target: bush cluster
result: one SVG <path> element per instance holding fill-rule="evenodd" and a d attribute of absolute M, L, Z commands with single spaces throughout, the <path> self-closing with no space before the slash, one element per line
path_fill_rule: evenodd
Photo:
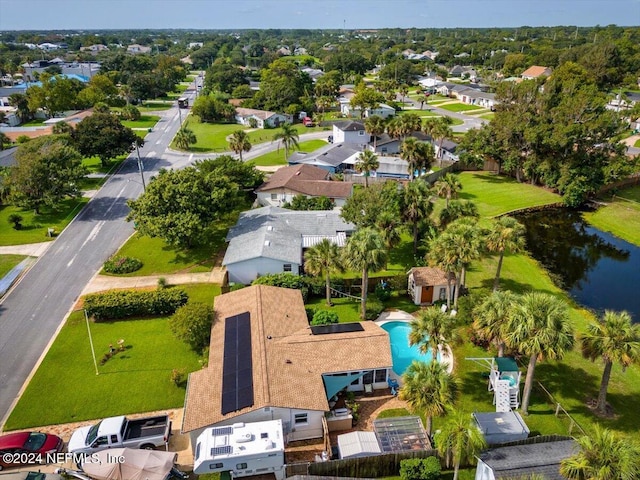
<path fill-rule="evenodd" d="M 383 283 L 377 283 L 375 289 L 375 294 L 376 298 L 382 302 L 384 302 L 390 299 L 391 295 L 391 289 L 387 283 L 381 284 Z"/>
<path fill-rule="evenodd" d="M 367 300 L 365 314 L 365 320 L 376 320 L 380 314 L 384 311 L 384 306 L 381 302 L 377 300 L 371 299 L 372 300 Z"/>
<path fill-rule="evenodd" d="M 211 306 L 201 303 L 190 303 L 182 306 L 176 310 L 169 320 L 169 327 L 175 336 L 189 345 L 191 349 L 198 353 L 202 353 L 205 348 L 209 346 L 211 329 L 213 320 L 213 312 Z"/>
<path fill-rule="evenodd" d="M 314 312 L 311 324 L 313 326 L 318 326 L 323 325 L 334 324 L 338 323 L 339 319 L 337 313 L 327 310 L 320 309 Z"/>
<path fill-rule="evenodd" d="M 405 459 L 400 462 L 400 476 L 402 480 L 436 480 L 440 478 L 441 470 L 440 462 L 437 457 L 432 456 L 424 459 Z"/>
<path fill-rule="evenodd" d="M 84 307 L 88 315 L 93 317 L 96 321 L 113 320 L 136 316 L 163 316 L 172 314 L 181 306 L 187 303 L 188 295 L 184 290 L 175 288 L 167 288 L 153 291 L 136 291 L 132 290 L 116 291 L 87 295 L 84 299 Z"/>
<path fill-rule="evenodd" d="M 104 263 L 103 268 L 106 273 L 119 274 L 124 274 L 133 272 L 138 270 L 142 268 L 143 264 L 139 259 L 131 257 L 117 256 L 111 258 Z"/>
<path fill-rule="evenodd" d="M 291 273 L 280 273 L 276 274 L 268 274 L 260 277 L 253 281 L 251 285 L 267 285 L 293 289 L 298 289 L 302 292 L 303 300 L 306 302 L 308 298 L 310 289 L 311 281 L 310 283 L 311 278 L 293 274 Z"/>

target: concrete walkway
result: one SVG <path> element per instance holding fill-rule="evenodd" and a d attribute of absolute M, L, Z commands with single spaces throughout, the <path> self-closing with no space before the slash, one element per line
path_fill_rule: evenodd
<path fill-rule="evenodd" d="M 52 243 L 53 242 L 43 242 L 41 243 L 37 243 L 20 245 L 0 246 L 0 255 L 9 254 L 32 256 L 36 257 L 41 256 Z"/>
<path fill-rule="evenodd" d="M 83 290 L 81 295 L 114 289 L 149 287 L 153 287 L 157 286 L 159 278 L 164 278 L 169 285 L 174 285 L 194 283 L 210 283 L 221 284 L 224 278 L 225 270 L 220 267 L 215 267 L 209 272 L 160 275 L 156 275 L 132 277 L 123 277 L 103 275 L 97 275 L 91 281 Z"/>

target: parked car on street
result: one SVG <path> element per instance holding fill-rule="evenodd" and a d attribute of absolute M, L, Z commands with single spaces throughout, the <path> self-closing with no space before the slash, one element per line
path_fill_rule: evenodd
<path fill-rule="evenodd" d="M 45 462 L 47 454 L 54 454 L 62 451 L 64 444 L 62 439 L 58 436 L 37 432 L 20 432 L 0 436 L 0 470 L 7 467 L 19 466 L 29 464 L 37 464 Z"/>

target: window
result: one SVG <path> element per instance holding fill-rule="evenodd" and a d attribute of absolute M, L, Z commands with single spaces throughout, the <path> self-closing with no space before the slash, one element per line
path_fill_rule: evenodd
<path fill-rule="evenodd" d="M 116 435 L 111 435 L 110 438 L 110 442 L 113 444 L 118 443 L 118 436 Z"/>
<path fill-rule="evenodd" d="M 388 151 L 387 147 L 381 147 L 381 153 L 387 153 Z"/>
<path fill-rule="evenodd" d="M 380 370 L 376 370 L 375 373 L 375 383 L 381 383 L 386 382 L 387 378 L 387 372 L 384 368 Z"/>
<path fill-rule="evenodd" d="M 223 468 L 223 463 L 213 463 L 215 464 L 210 464 L 210 466 L 209 468 L 213 470 L 214 469 L 219 469 Z"/>
<path fill-rule="evenodd" d="M 278 199 L 278 195 L 276 193 L 272 193 L 270 196 L 271 200 L 273 201 L 277 201 Z"/>
<path fill-rule="evenodd" d="M 290 264 L 284 264 L 283 267 L 283 271 L 286 272 L 291 272 L 292 270 L 292 265 Z"/>
<path fill-rule="evenodd" d="M 94 445 L 95 446 L 107 445 L 108 443 L 108 438 L 105 436 L 101 436 L 103 437 L 98 437 L 95 442 Z"/>
<path fill-rule="evenodd" d="M 363 136 L 365 135 L 365 131 L 359 131 L 358 134 L 359 136 Z"/>
<path fill-rule="evenodd" d="M 372 371 L 367 371 L 362 378 L 363 380 L 363 384 L 369 384 L 373 383 L 373 376 L 374 372 Z"/>
<path fill-rule="evenodd" d="M 447 288 L 441 287 L 439 291 L 439 299 L 442 300 L 446 300 L 446 289 Z"/>
<path fill-rule="evenodd" d="M 236 464 L 236 469 L 239 470 L 243 470 L 247 469 L 247 463 L 238 463 L 240 464 Z"/>
<path fill-rule="evenodd" d="M 197 461 L 200 455 L 201 445 L 201 443 L 197 443 L 195 455 L 195 458 Z"/>
<path fill-rule="evenodd" d="M 308 415 L 309 414 L 305 413 L 294 414 L 294 422 L 296 425 L 307 424 L 308 422 Z"/>

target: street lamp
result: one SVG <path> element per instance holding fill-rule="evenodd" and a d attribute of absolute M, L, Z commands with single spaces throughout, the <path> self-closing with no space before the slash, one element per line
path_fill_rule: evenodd
<path fill-rule="evenodd" d="M 137 156 L 137 162 L 138 168 L 141 178 L 143 188 L 143 192 L 146 192 L 146 186 L 144 176 L 143 166 L 139 151 L 139 144 L 136 140 L 135 145 Z"/>

